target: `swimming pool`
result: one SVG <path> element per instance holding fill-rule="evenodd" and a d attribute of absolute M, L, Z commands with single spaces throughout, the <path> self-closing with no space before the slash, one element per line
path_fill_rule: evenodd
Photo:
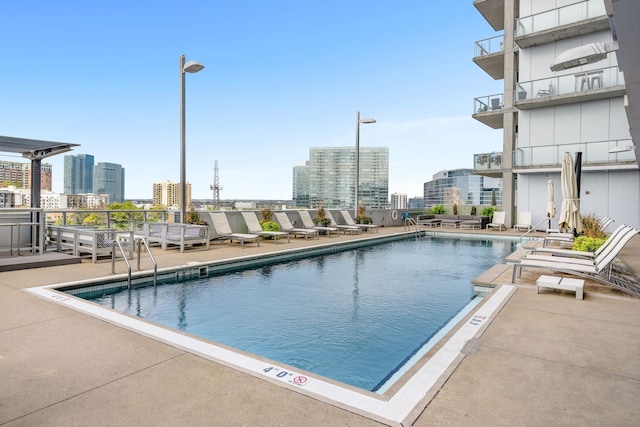
<path fill-rule="evenodd" d="M 423 346 L 457 315 L 473 307 L 475 292 L 470 280 L 512 252 L 516 243 L 511 240 L 489 240 L 475 237 L 407 239 L 283 263 L 276 263 L 224 274 L 213 274 L 168 285 L 150 286 L 122 291 L 116 289 L 76 290 L 71 292 L 105 306 L 297 368 L 368 390 L 384 392 L 406 367 L 404 363 L 424 350 Z"/>

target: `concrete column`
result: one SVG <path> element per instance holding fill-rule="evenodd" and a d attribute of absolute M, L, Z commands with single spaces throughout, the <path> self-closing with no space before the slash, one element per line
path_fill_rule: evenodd
<path fill-rule="evenodd" d="M 518 64 L 516 55 L 517 49 L 514 43 L 514 35 L 516 19 L 516 0 L 504 0 L 504 50 L 505 54 L 504 63 L 504 94 L 503 101 L 504 105 L 503 114 L 503 193 L 502 208 L 506 213 L 505 225 L 510 228 L 514 223 L 516 214 L 515 199 L 515 176 L 512 170 L 513 166 L 513 153 L 516 137 L 517 111 L 514 107 L 514 94 L 517 77 Z"/>

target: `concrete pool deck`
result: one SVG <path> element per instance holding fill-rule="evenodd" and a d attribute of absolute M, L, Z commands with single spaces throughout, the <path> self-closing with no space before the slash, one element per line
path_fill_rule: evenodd
<path fill-rule="evenodd" d="M 328 425 L 375 426 L 383 423 L 222 365 L 24 292 L 29 287 L 110 276 L 111 261 L 84 262 L 80 264 L 0 273 L 0 425 L 261 425 Z M 640 425 L 640 301 L 591 283 L 585 287 L 585 298 L 582 302 L 569 292 L 547 292 L 536 294 L 535 280 L 541 272 L 525 272 L 517 282 L 517 290 L 477 340 L 465 350 L 465 356 L 413 425 Z M 259 247 L 215 243 L 209 251 L 153 250 L 160 268 L 215 260 L 369 237 L 364 235 L 315 240 L 293 239 L 290 244 L 265 242 Z M 636 271 L 640 271 L 640 238 L 636 235 L 621 255 Z M 492 275 L 493 284 L 511 284 L 511 267 Z M 404 228 L 381 227 L 380 234 L 399 232 Z M 119 262 L 116 271 L 123 273 L 125 264 Z M 499 236 L 507 233 L 492 231 L 487 234 Z M 144 257 L 142 269 L 149 268 Z"/>

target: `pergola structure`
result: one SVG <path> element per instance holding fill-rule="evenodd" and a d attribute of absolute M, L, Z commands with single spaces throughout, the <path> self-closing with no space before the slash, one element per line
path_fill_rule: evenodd
<path fill-rule="evenodd" d="M 64 143 L 40 140 L 0 136 L 0 152 L 19 153 L 23 157 L 31 160 L 31 207 L 40 208 L 41 180 L 41 163 L 42 159 L 66 152 L 70 151 L 74 147 L 79 146 L 79 144 Z"/>

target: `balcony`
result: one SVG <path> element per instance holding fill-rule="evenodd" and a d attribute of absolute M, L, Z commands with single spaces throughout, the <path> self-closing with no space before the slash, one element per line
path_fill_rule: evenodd
<path fill-rule="evenodd" d="M 496 178 L 501 178 L 503 170 L 502 159 L 502 152 L 493 152 L 491 153 L 486 153 L 474 154 L 473 174 Z"/>
<path fill-rule="evenodd" d="M 503 94 L 496 94 L 475 98 L 474 99 L 474 113 L 472 117 L 486 125 L 494 129 L 499 129 L 503 127 L 503 112 L 502 110 L 504 105 Z"/>
<path fill-rule="evenodd" d="M 515 148 L 513 159 L 513 170 L 519 172 L 528 169 L 539 169 L 560 168 L 565 152 L 582 152 L 582 165 L 596 169 L 600 166 L 612 169 L 611 165 L 615 164 L 620 169 L 637 168 L 635 153 L 631 138 L 626 140 L 606 141 L 583 143 Z"/>
<path fill-rule="evenodd" d="M 495 31 L 499 31 L 504 29 L 504 8 L 505 0 L 474 0 L 473 4 Z"/>
<path fill-rule="evenodd" d="M 559 40 L 610 29 L 608 19 L 603 0 L 588 0 L 518 19 L 516 25 L 515 43 L 522 48 L 549 43 Z"/>
<path fill-rule="evenodd" d="M 500 80 L 504 78 L 504 51 L 503 47 L 504 41 L 504 36 L 498 36 L 474 42 L 474 56 L 473 61 L 490 76 L 496 80 Z"/>
<path fill-rule="evenodd" d="M 515 106 L 521 110 L 596 100 L 616 97 L 625 95 L 625 88 L 624 75 L 617 66 L 606 68 L 525 82 L 517 83 L 515 94 Z"/>

